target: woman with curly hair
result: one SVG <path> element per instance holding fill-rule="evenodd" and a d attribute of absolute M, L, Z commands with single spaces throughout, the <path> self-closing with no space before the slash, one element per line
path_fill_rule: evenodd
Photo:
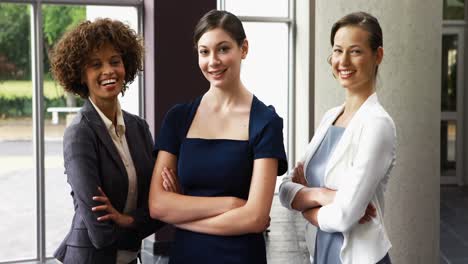
<path fill-rule="evenodd" d="M 63 145 L 65 172 L 72 191 L 75 212 L 70 230 L 62 243 L 54 254 L 56 258 L 64 263 L 136 263 L 142 239 L 154 232 L 162 223 L 150 218 L 148 208 L 148 193 L 155 157 L 152 150 L 153 140 L 146 122 L 139 117 L 121 110 L 118 98 L 119 93 L 123 94 L 138 72 L 142 70 L 143 51 L 142 40 L 130 27 L 119 21 L 107 19 L 98 19 L 93 22 L 85 21 L 64 35 L 56 45 L 50 55 L 52 74 L 65 90 L 81 96 L 86 101 L 78 114 L 65 132 Z"/>

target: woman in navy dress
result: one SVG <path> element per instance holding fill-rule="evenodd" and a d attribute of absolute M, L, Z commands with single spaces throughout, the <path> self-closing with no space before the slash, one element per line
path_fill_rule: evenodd
<path fill-rule="evenodd" d="M 269 224 L 269 216 L 277 175 L 282 175 L 288 169 L 282 136 L 283 122 L 272 107 L 267 107 L 245 88 L 240 79 L 240 66 L 248 51 L 248 43 L 240 20 L 229 12 L 213 10 L 203 16 L 195 28 L 194 41 L 198 54 L 199 67 L 210 84 L 209 90 L 191 103 L 176 105 L 166 114 L 156 144 L 158 155 L 153 175 L 149 199 L 151 216 L 173 224 L 177 227 L 174 244 L 171 250 L 170 263 L 266 263 L 265 242 L 262 233 Z M 180 185 L 180 191 L 170 187 Z"/>

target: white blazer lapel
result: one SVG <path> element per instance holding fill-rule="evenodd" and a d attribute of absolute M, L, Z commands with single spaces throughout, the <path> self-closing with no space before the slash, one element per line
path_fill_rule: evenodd
<path fill-rule="evenodd" d="M 361 120 L 364 119 L 367 114 L 367 112 L 372 110 L 368 108 L 378 102 L 377 96 L 374 92 L 361 106 L 350 121 L 332 154 L 330 157 L 326 167 L 325 174 L 325 182 L 327 182 L 327 176 L 332 168 L 333 168 L 340 159 L 345 152 L 347 148 L 352 141 L 352 137 L 353 133 L 360 127 L 362 123 Z"/>
<path fill-rule="evenodd" d="M 324 121 L 321 123 L 313 137 L 306 152 L 305 156 L 303 170 L 304 168 L 304 175 L 306 175 L 306 169 L 312 157 L 317 150 L 326 134 L 329 128 L 336 119 L 341 112 L 343 111 L 344 105 L 341 106 L 336 108 L 335 111 L 331 112 L 326 116 Z"/>

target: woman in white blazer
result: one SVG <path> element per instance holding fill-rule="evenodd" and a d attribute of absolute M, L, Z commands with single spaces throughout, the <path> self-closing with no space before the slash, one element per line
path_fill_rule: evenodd
<path fill-rule="evenodd" d="M 388 253 L 391 245 L 383 223 L 384 201 L 384 193 L 390 172 L 395 162 L 396 134 L 394 122 L 379 102 L 375 90 L 376 77 L 383 55 L 382 31 L 376 18 L 364 12 L 350 14 L 342 18 L 333 25 L 331 35 L 332 54 L 329 59 L 334 77 L 346 91 L 346 98 L 343 105 L 333 108 L 325 114 L 307 148 L 306 152 L 292 173 L 286 177 L 280 187 L 280 199 L 283 206 L 300 211 L 307 220 L 306 239 L 310 252 L 314 252 L 313 264 L 360 264 L 391 263 Z M 317 226 L 317 236 L 313 237 L 311 225 Z M 311 248 L 312 240 L 316 239 L 315 248 Z"/>

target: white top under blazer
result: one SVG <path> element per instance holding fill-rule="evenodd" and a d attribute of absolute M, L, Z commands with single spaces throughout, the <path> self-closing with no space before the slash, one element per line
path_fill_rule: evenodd
<path fill-rule="evenodd" d="M 343 264 L 375 264 L 385 256 L 391 247 L 384 225 L 384 194 L 391 170 L 395 164 L 396 154 L 396 130 L 393 120 L 380 104 L 375 92 L 361 106 L 350 121 L 329 160 L 326 166 L 324 182 L 325 187 L 337 191 L 334 201 L 330 204 L 320 208 L 318 214 L 318 222 L 320 229 L 326 232 L 342 232 L 344 237 L 343 245 L 340 252 L 340 258 Z M 344 109 L 344 104 L 327 111 L 320 123 L 311 141 L 308 145 L 305 154 L 300 161 L 304 163 L 304 171 L 322 141 L 327 131 Z M 280 200 L 283 206 L 292 209 L 291 204 L 298 191 L 305 186 L 292 182 L 292 175 L 284 177 L 280 190 Z M 358 223 L 359 219 L 364 215 L 366 208 L 370 202 L 375 206 L 377 215 L 370 221 L 363 224 Z M 310 232 L 306 232 L 306 241 L 315 239 Z M 307 223 L 306 230 L 312 230 L 311 224 Z M 310 253 L 313 249 L 309 248 Z"/>

